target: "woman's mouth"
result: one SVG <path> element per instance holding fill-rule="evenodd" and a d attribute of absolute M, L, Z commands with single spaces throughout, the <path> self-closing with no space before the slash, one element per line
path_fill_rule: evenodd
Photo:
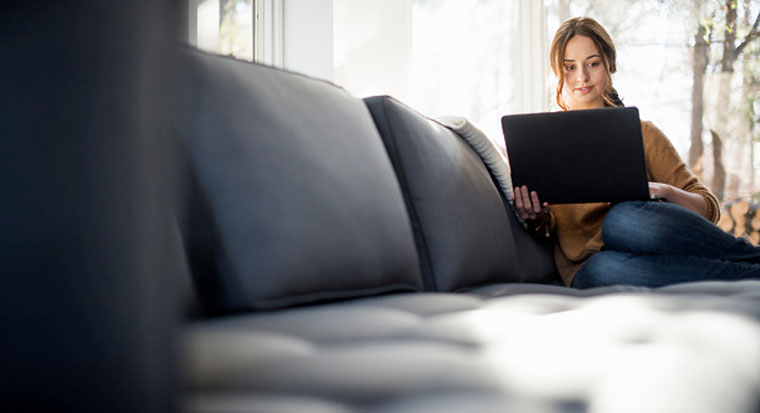
<path fill-rule="evenodd" d="M 575 88 L 577 89 L 575 90 L 581 94 L 586 94 L 590 92 L 593 88 L 593 86 L 585 86 L 587 87 Z"/>

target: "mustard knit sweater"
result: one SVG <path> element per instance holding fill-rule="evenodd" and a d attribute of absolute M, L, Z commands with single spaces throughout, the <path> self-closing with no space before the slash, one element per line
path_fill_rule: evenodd
<path fill-rule="evenodd" d="M 570 285 L 580 267 L 595 253 L 600 251 L 603 244 L 601 234 L 602 224 L 607 211 L 611 208 L 611 203 L 592 203 L 588 204 L 559 204 L 551 206 L 549 229 L 555 236 L 555 260 L 558 271 L 566 285 Z M 702 184 L 681 159 L 674 147 L 665 135 L 649 121 L 642 121 L 642 132 L 648 177 L 649 181 L 665 183 L 692 193 L 697 193 L 703 196 L 707 202 L 709 220 L 716 224 L 720 213 L 717 199 L 706 186 Z"/>

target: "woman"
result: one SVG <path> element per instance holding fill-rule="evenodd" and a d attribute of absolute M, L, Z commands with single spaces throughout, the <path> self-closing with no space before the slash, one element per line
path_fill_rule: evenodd
<path fill-rule="evenodd" d="M 536 231 L 556 234 L 555 261 L 563 281 L 569 286 L 581 288 L 620 284 L 654 287 L 688 281 L 760 278 L 760 249 L 741 239 L 732 237 L 714 225 L 719 219 L 719 206 L 716 198 L 689 170 L 665 135 L 650 122 L 644 121 L 642 129 L 650 192 L 667 202 L 632 201 L 613 205 L 606 203 L 556 205 L 542 204 L 538 194 L 524 186 L 515 189 L 515 207 L 518 213 Z M 555 100 L 563 110 L 576 110 L 619 106 L 623 105 L 612 85 L 611 74 L 616 72 L 615 48 L 610 37 L 603 27 L 591 18 L 573 18 L 563 23 L 556 33 L 551 46 L 551 64 L 558 81 Z"/>

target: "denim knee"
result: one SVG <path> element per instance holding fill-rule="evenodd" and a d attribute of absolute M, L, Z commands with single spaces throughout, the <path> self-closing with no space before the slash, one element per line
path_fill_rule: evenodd
<path fill-rule="evenodd" d="M 683 213 L 680 209 L 684 208 L 675 205 L 664 203 L 641 201 L 631 201 L 617 204 L 610 209 L 605 217 L 602 227 L 602 239 L 606 249 L 629 252 L 655 252 L 665 247 L 671 242 L 670 235 L 673 225 L 680 225 L 679 215 Z"/>
<path fill-rule="evenodd" d="M 593 255 L 581 268 L 576 275 L 572 283 L 572 287 L 582 289 L 614 285 L 622 284 L 626 284 L 630 282 L 622 265 L 629 254 L 613 251 L 602 251 Z"/>
<path fill-rule="evenodd" d="M 607 236 L 613 236 L 622 232 L 625 232 L 642 220 L 643 216 L 649 215 L 646 210 L 648 202 L 644 201 L 629 201 L 616 204 L 608 211 L 604 219 L 602 229 L 603 240 Z"/>

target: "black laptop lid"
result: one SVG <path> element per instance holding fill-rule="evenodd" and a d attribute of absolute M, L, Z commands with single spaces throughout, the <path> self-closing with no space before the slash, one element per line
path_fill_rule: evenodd
<path fill-rule="evenodd" d="M 513 115 L 502 117 L 502 125 L 512 173 L 513 187 L 527 185 L 531 191 L 537 191 L 540 200 L 551 204 L 609 202 L 649 199 L 644 151 L 638 110 L 634 107 L 627 107 Z"/>

